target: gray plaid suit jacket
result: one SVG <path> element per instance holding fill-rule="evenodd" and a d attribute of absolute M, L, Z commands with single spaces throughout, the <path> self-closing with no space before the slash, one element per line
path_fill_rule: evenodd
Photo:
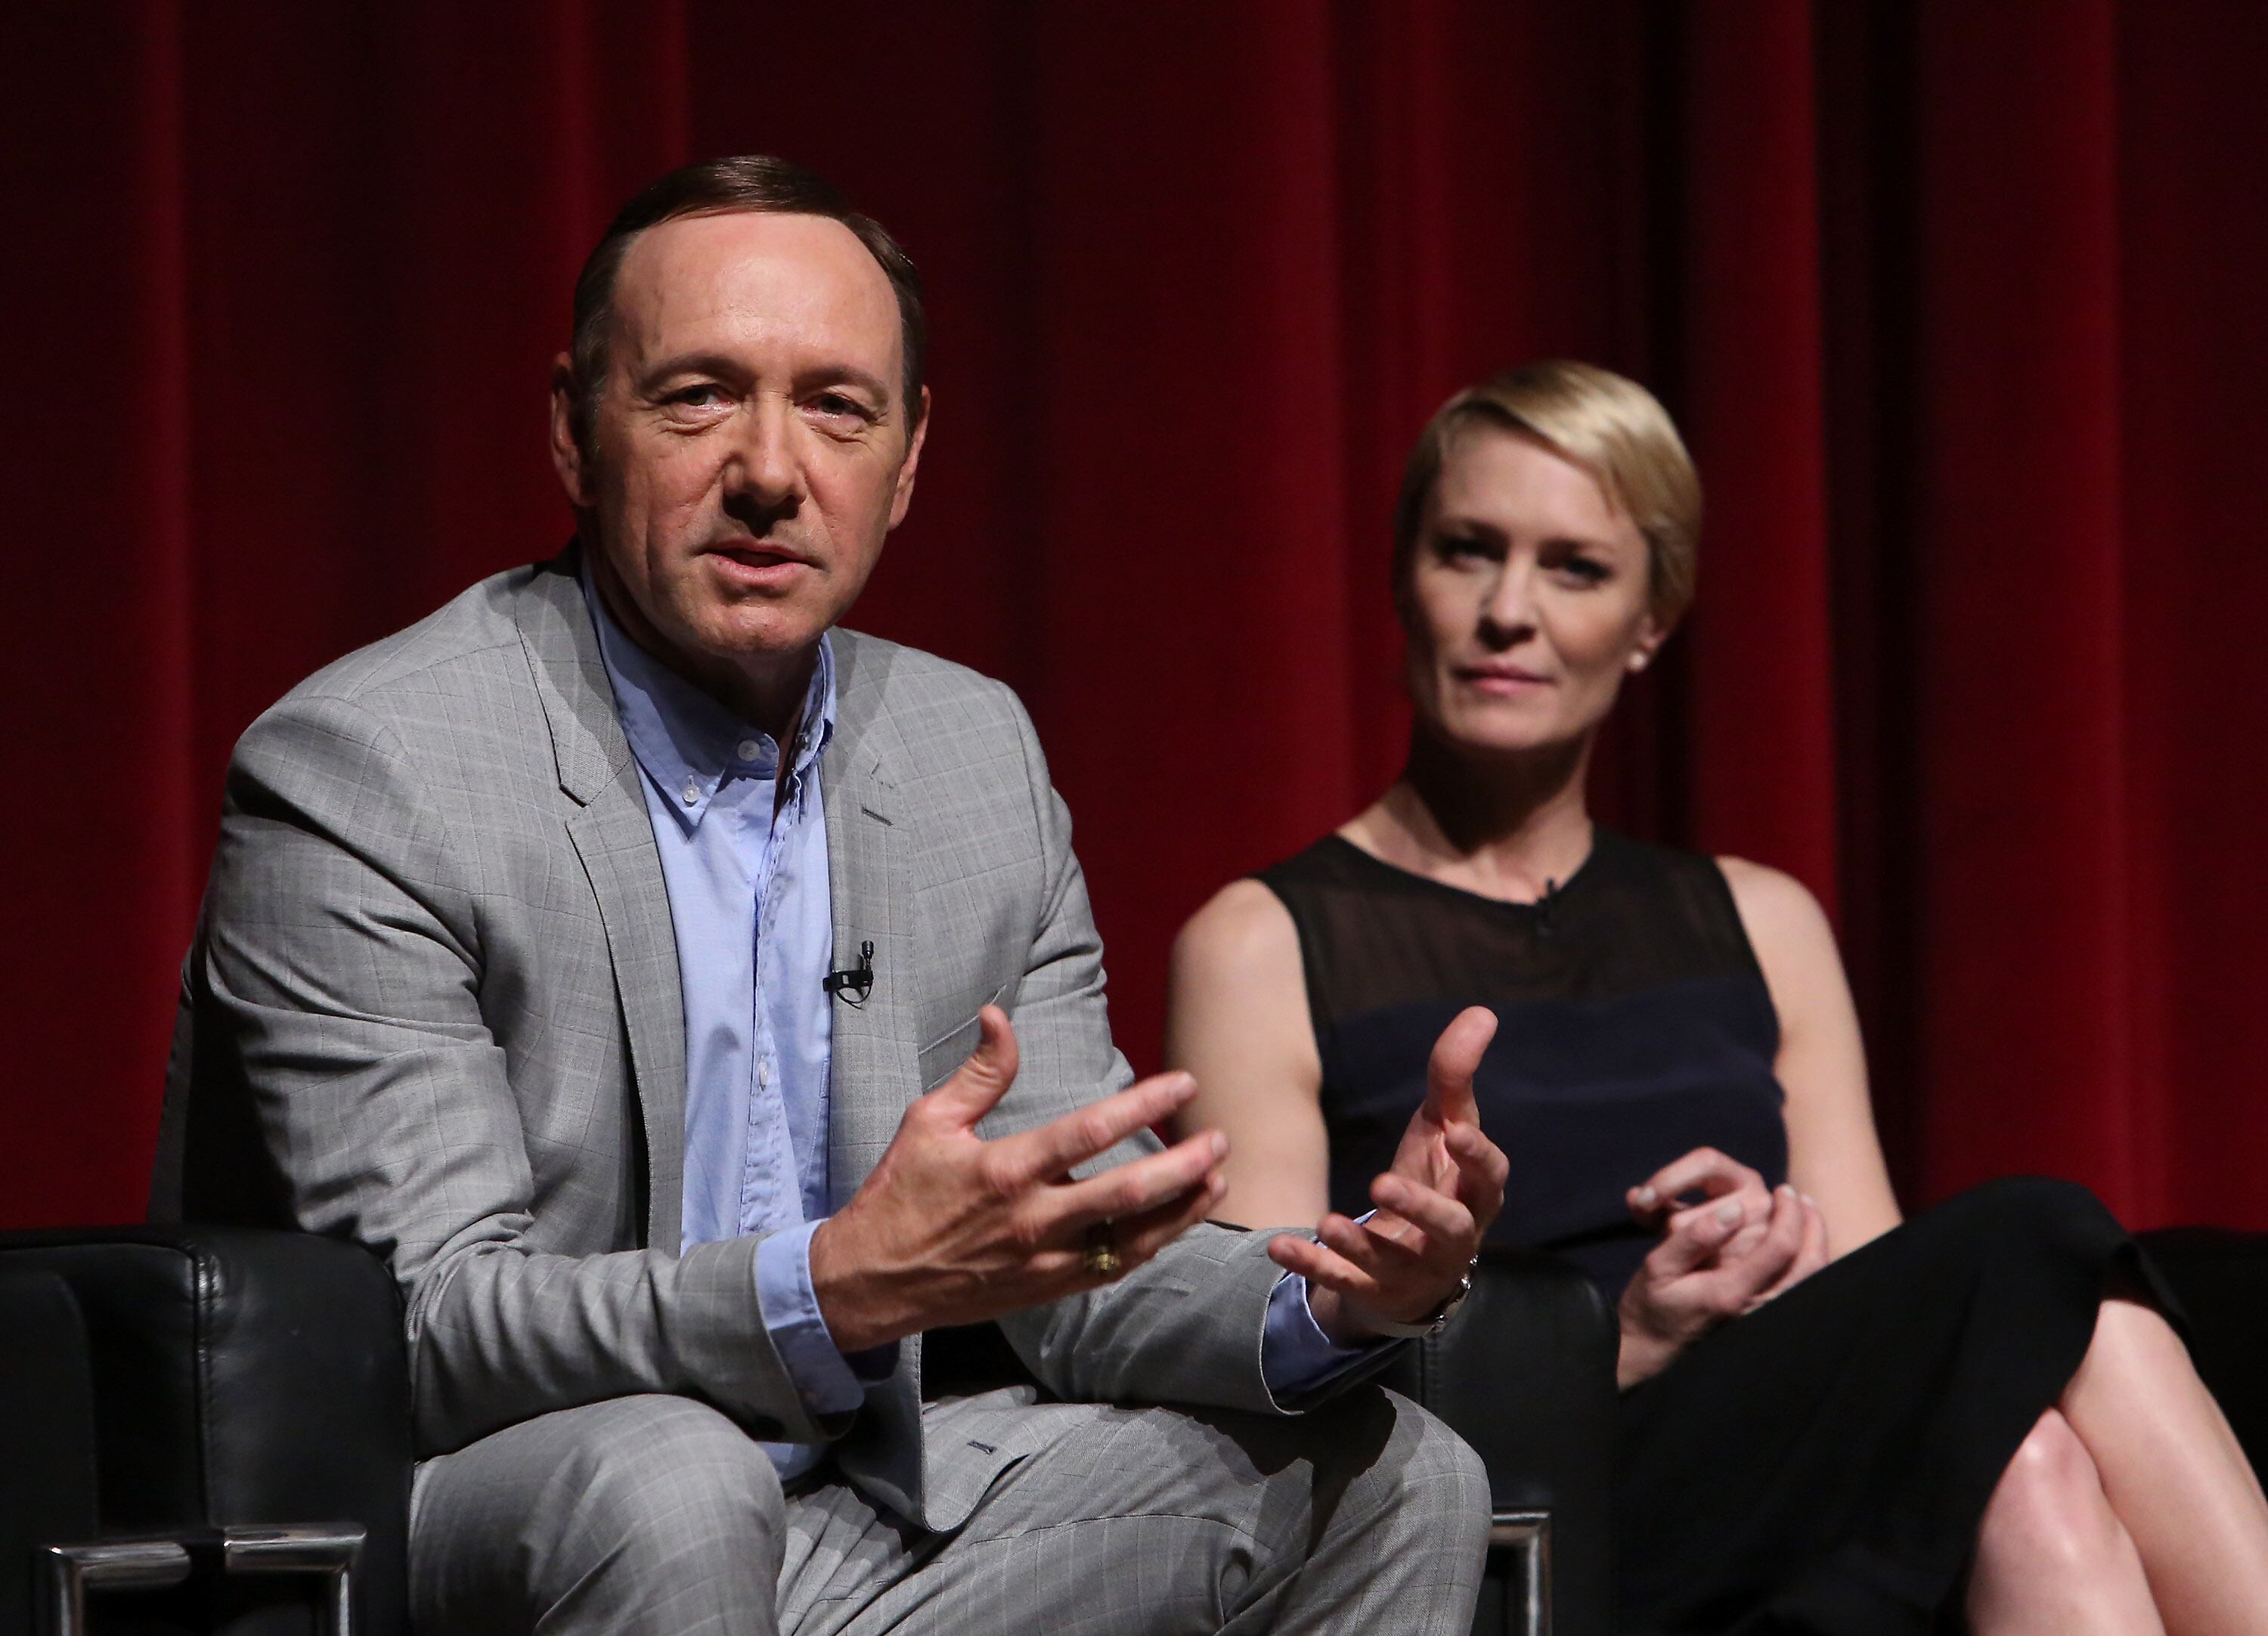
<path fill-rule="evenodd" d="M 619 722 L 570 556 L 486 579 L 422 623 L 332 665 L 298 687 L 248 729 L 231 761 L 220 843 L 184 982 L 154 1198 L 158 1214 L 271 1221 L 357 1239 L 387 1261 L 406 1299 L 417 1445 L 431 1455 L 541 1412 L 628 1394 L 682 1393 L 718 1405 L 760 1438 L 836 1442 L 840 1468 L 872 1497 L 929 1528 L 953 1528 L 1022 1448 L 1013 1406 L 986 1425 L 956 1415 L 953 1447 L 924 1446 L 919 1336 L 855 1417 L 813 1418 L 770 1343 L 754 1298 L 754 1238 L 678 1249 L 685 1084 L 681 990 L 669 908 L 637 768 Z M 822 764 L 837 951 L 875 946 L 871 1002 L 836 1010 L 829 1159 L 838 1190 L 867 1176 L 910 1099 L 950 1074 L 973 1043 L 981 1004 L 1007 1007 L 1021 1045 L 1021 1077 L 984 1127 L 989 1136 L 1042 1123 L 1130 1080 L 1107 1028 L 1100 945 L 1061 805 L 1021 705 L 1004 685 L 894 643 L 837 631 L 838 733 Z M 1259 1368 L 1266 1298 L 1278 1276 L 1261 1234 L 1202 1227 L 1108 1290 L 1015 1314 L 1000 1326 L 1034 1377 L 1059 1397 L 1279 1411 Z M 1152 1146 L 1145 1134 L 1099 1162 L 1118 1163 Z"/>

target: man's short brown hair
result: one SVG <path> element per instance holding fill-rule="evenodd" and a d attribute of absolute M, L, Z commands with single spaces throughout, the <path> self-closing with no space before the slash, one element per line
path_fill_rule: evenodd
<path fill-rule="evenodd" d="M 1672 420 L 1654 396 L 1635 382 L 1594 365 L 1548 359 L 1506 371 L 1453 395 L 1425 425 L 1408 459 L 1394 518 L 1394 581 L 1397 597 L 1403 595 L 1425 510 L 1456 434 L 1471 426 L 1491 426 L 1527 435 L 1592 475 L 1611 504 L 1630 515 L 1647 544 L 1649 608 L 1665 630 L 1688 608 L 1695 593 L 1703 504 L 1699 477 Z"/>
<path fill-rule="evenodd" d="M 896 298 L 901 321 L 905 407 L 909 430 L 920 418 L 926 337 L 922 279 L 911 259 L 879 222 L 854 209 L 842 192 L 815 173 L 788 160 L 764 155 L 747 155 L 699 161 L 672 170 L 624 203 L 589 254 L 575 284 L 570 359 L 574 387 L 571 424 L 578 446 L 588 454 L 597 398 L 608 371 L 612 298 L 622 262 L 632 240 L 647 229 L 680 217 L 743 212 L 814 216 L 841 222 L 866 247 L 888 278 Z"/>

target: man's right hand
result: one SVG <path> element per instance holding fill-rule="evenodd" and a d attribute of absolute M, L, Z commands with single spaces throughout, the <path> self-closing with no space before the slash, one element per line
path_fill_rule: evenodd
<path fill-rule="evenodd" d="M 856 1195 L 813 1234 L 808 1260 L 817 1302 L 837 1348 L 846 1353 L 869 1349 L 928 1328 L 974 1323 L 1100 1286 L 1145 1261 L 1208 1213 L 1226 1189 L 1219 1168 L 1229 1146 L 1219 1131 L 1203 1131 L 1167 1149 L 1079 1182 L 1070 1170 L 1183 1106 L 1195 1090 L 1189 1074 L 1156 1075 L 1037 1128 L 987 1142 L 974 1129 L 1012 1085 L 1018 1069 L 1017 1045 L 1005 1013 L 989 1005 L 979 1013 L 981 1040 L 956 1073 L 909 1107 L 890 1145 Z M 1085 1253 L 1090 1227 L 1109 1223 L 1120 1266 L 1108 1276 L 1088 1270 Z"/>

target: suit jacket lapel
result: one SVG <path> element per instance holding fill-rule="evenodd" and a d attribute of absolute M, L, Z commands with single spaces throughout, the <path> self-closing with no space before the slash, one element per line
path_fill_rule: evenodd
<path fill-rule="evenodd" d="M 865 941 L 874 944 L 873 990 L 862 1007 L 838 1003 L 833 1010 L 829 1119 L 829 1183 L 838 1205 L 864 1182 L 892 1138 L 903 1110 L 919 1092 L 917 996 L 914 967 L 910 818 L 889 771 L 897 736 L 880 710 L 883 654 L 840 628 L 834 634 L 837 692 L 836 734 L 822 765 L 836 967 L 850 966 Z M 837 1452 L 843 1469 L 865 1491 L 907 1517 L 926 1517 L 924 1441 L 919 1387 L 922 1336 L 902 1341 L 892 1379 L 869 1389 L 865 1410 Z"/>
<path fill-rule="evenodd" d="M 607 936 L 642 1120 L 647 1245 L 675 1251 L 681 1234 L 685 1066 L 681 980 L 668 898 L 637 770 L 622 728 L 578 576 L 578 558 L 571 549 L 535 578 L 519 622 L 551 733 L 562 789 L 575 803 L 565 827 L 593 889 Z"/>
<path fill-rule="evenodd" d="M 887 766 L 892 735 L 879 713 L 880 679 L 871 674 L 873 656 L 850 631 L 834 633 L 837 682 L 837 737 L 821 765 L 836 966 L 850 967 L 866 941 L 873 943 L 873 987 L 864 1006 L 839 1004 L 834 1008 L 829 1118 L 830 1185 L 839 1203 L 863 1181 L 890 1139 L 905 1107 L 919 1091 L 908 820 Z"/>

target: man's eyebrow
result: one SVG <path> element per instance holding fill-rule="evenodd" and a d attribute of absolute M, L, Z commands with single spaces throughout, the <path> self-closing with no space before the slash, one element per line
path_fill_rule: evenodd
<path fill-rule="evenodd" d="M 799 381 L 807 385 L 828 383 L 851 386 L 866 391 L 885 407 L 891 402 L 890 389 L 883 380 L 855 365 L 840 363 L 831 363 L 799 372 Z"/>
<path fill-rule="evenodd" d="M 725 353 L 696 350 L 664 357 L 637 372 L 636 379 L 639 387 L 645 387 L 674 376 L 684 374 L 700 374 L 735 380 L 745 374 L 744 368 Z"/>
<path fill-rule="evenodd" d="M 746 366 L 726 353 L 696 350 L 664 357 L 637 373 L 636 384 L 642 390 L 674 376 L 688 374 L 709 375 L 733 381 L 746 378 Z M 864 390 L 883 406 L 889 406 L 892 394 L 888 385 L 881 377 L 846 362 L 829 362 L 798 372 L 798 385 L 805 388 L 822 383 L 849 386 Z"/>

